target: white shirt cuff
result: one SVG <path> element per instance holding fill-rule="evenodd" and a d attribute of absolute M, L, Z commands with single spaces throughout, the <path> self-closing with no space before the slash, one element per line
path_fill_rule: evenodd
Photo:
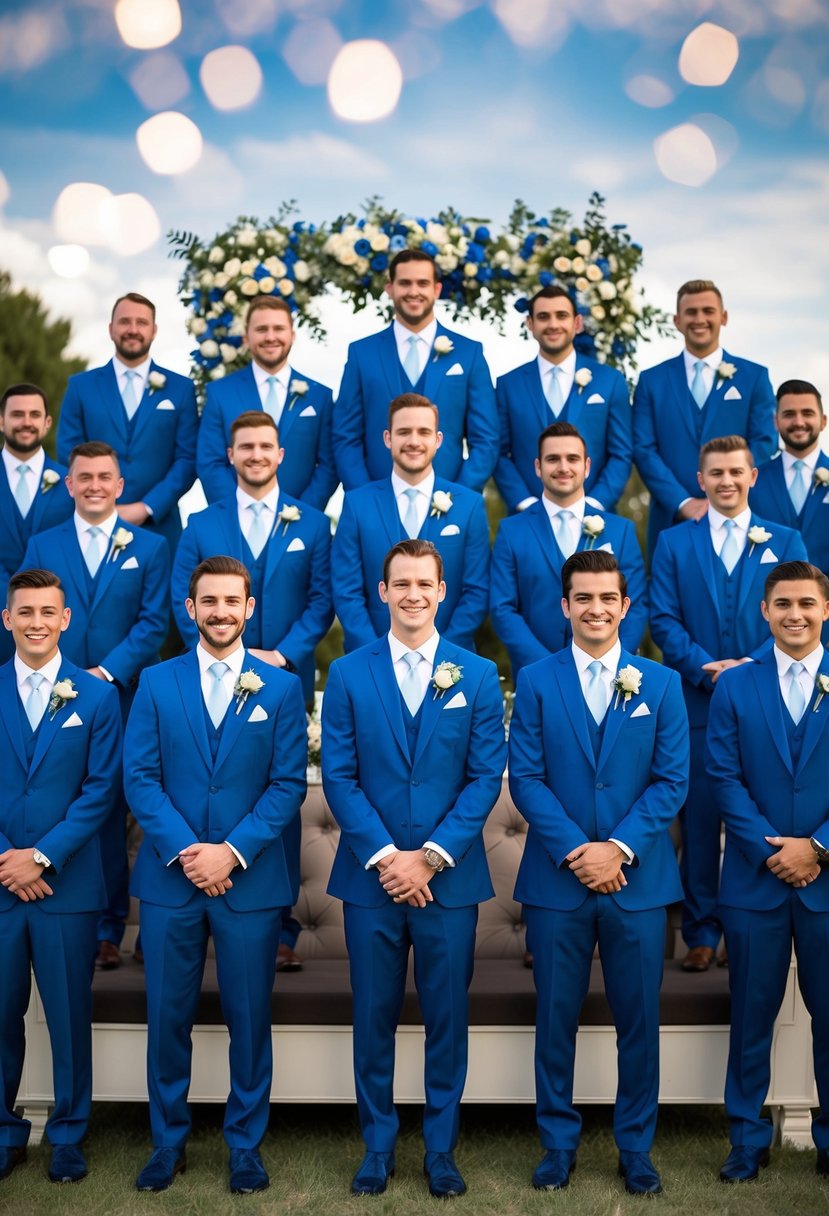
<path fill-rule="evenodd" d="M 99 664 L 99 669 L 102 673 L 108 682 L 115 683 L 114 678 L 110 672 L 105 668 Z"/>
<path fill-rule="evenodd" d="M 621 841 L 615 838 L 609 838 L 609 842 L 615 844 L 625 855 L 625 860 L 621 863 L 624 865 L 633 863 L 635 858 L 634 852 L 625 844 Z"/>
<path fill-rule="evenodd" d="M 516 509 L 517 512 L 521 512 L 539 500 L 536 496 L 530 496 L 518 502 Z"/>
<path fill-rule="evenodd" d="M 449 867 L 455 867 L 455 860 L 440 846 L 431 840 L 427 840 L 422 847 L 425 849 L 431 849 L 437 852 L 445 861 Z"/>
<path fill-rule="evenodd" d="M 244 857 L 237 848 L 234 847 L 229 841 L 225 840 L 225 844 L 230 848 L 243 870 L 247 870 L 247 863 Z"/>
<path fill-rule="evenodd" d="M 51 860 L 41 851 L 43 850 L 37 850 L 40 854 L 44 861 L 44 870 L 50 869 L 52 866 Z"/>
<path fill-rule="evenodd" d="M 394 844 L 388 844 L 378 851 L 370 858 L 366 864 L 365 869 L 368 870 L 374 867 L 378 861 L 398 851 Z"/>

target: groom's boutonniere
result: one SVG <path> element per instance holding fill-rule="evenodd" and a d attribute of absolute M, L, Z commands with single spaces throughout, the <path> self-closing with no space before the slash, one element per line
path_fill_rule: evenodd
<path fill-rule="evenodd" d="M 248 697 L 257 694 L 264 686 L 264 682 L 253 669 L 249 669 L 241 673 L 234 687 L 234 695 L 236 699 L 236 715 L 240 713 Z"/>
<path fill-rule="evenodd" d="M 79 696 L 72 680 L 68 677 L 56 682 L 53 686 L 52 694 L 48 703 L 48 710 L 50 721 L 71 700 Z"/>
<path fill-rule="evenodd" d="M 823 674 L 818 674 L 816 681 L 817 694 L 813 708 L 813 712 L 817 712 L 822 699 L 829 691 L 829 675 Z"/>
<path fill-rule="evenodd" d="M 156 392 L 161 390 L 166 386 L 167 378 L 164 374 L 155 370 L 151 370 L 148 377 L 149 394 L 150 398 Z"/>
<path fill-rule="evenodd" d="M 454 347 L 453 343 L 447 335 L 438 335 L 433 344 L 433 361 L 435 361 L 440 357 L 448 354 L 452 352 Z"/>
<path fill-rule="evenodd" d="M 748 529 L 747 538 L 750 543 L 749 556 L 751 556 L 756 545 L 765 543 L 771 539 L 772 533 L 758 525 L 754 525 Z"/>
<path fill-rule="evenodd" d="M 433 700 L 442 698 L 446 691 L 462 680 L 462 667 L 447 661 L 443 661 L 435 668 L 431 682 L 434 689 Z"/>
<path fill-rule="evenodd" d="M 736 365 L 727 361 L 722 361 L 718 366 L 716 370 L 717 381 L 718 385 L 724 382 L 732 379 L 735 375 L 737 370 Z"/>
<path fill-rule="evenodd" d="M 298 506 L 291 504 L 285 504 L 277 516 L 276 521 L 276 525 L 283 524 L 283 537 L 287 532 L 288 526 L 292 523 L 298 522 L 301 517 L 301 512 Z"/>
<path fill-rule="evenodd" d="M 57 484 L 60 480 L 60 476 L 55 470 L 46 468 L 43 472 L 40 487 L 41 494 L 45 494 Z"/>
<path fill-rule="evenodd" d="M 829 470 L 825 467 L 820 466 L 815 468 L 813 483 L 812 488 L 812 492 L 819 487 L 825 487 L 829 486 Z"/>
<path fill-rule="evenodd" d="M 111 540 L 110 549 L 109 560 L 114 560 L 117 555 L 133 540 L 133 533 L 122 527 L 118 527 L 113 533 Z"/>
<path fill-rule="evenodd" d="M 578 394 L 581 395 L 583 389 L 589 385 L 593 378 L 591 370 L 583 366 L 575 372 L 574 381 L 578 388 Z"/>
<path fill-rule="evenodd" d="M 583 532 L 589 539 L 588 549 L 592 549 L 595 545 L 596 540 L 605 529 L 605 520 L 600 515 L 585 515 L 583 519 L 582 528 Z"/>
<path fill-rule="evenodd" d="M 299 379 L 292 379 L 290 385 L 290 396 L 287 407 L 289 411 L 292 410 L 296 402 L 307 394 L 309 390 L 309 386 L 306 381 Z"/>
<path fill-rule="evenodd" d="M 439 517 L 446 513 L 451 509 L 453 502 L 451 494 L 445 491 L 436 491 L 433 495 L 431 505 L 430 516 L 435 517 Z"/>
<path fill-rule="evenodd" d="M 613 685 L 616 695 L 614 702 L 614 710 L 618 705 L 620 697 L 622 698 L 623 713 L 631 696 L 639 694 L 642 678 L 642 672 L 630 664 L 618 671 Z"/>

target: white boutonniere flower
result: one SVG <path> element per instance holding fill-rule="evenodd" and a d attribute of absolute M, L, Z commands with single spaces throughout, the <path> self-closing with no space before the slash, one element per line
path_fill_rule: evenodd
<path fill-rule="evenodd" d="M 574 377 L 574 381 L 578 388 L 579 396 L 583 392 L 584 388 L 590 384 L 593 378 L 591 369 L 583 367 L 577 370 Z"/>
<path fill-rule="evenodd" d="M 299 379 L 292 379 L 290 386 L 291 392 L 288 404 L 288 411 L 292 409 L 297 400 L 305 396 L 309 390 L 309 386 L 306 381 Z"/>
<path fill-rule="evenodd" d="M 817 712 L 820 704 L 823 698 L 829 691 L 829 675 L 823 674 L 818 674 L 816 682 L 817 694 L 813 708 L 813 712 Z"/>
<path fill-rule="evenodd" d="M 434 359 L 444 356 L 452 352 L 454 348 L 453 343 L 447 335 L 438 335 L 435 339 L 433 346 Z"/>
<path fill-rule="evenodd" d="M 815 468 L 812 492 L 818 487 L 825 487 L 829 486 L 829 469 L 821 466 Z"/>
<path fill-rule="evenodd" d="M 431 505 L 430 516 L 438 518 L 449 511 L 453 504 L 452 496 L 449 492 L 439 490 L 434 492 Z"/>
<path fill-rule="evenodd" d="M 621 696 L 623 704 L 623 712 L 626 706 L 632 695 L 637 695 L 640 690 L 642 678 L 642 672 L 630 664 L 618 670 L 613 686 L 616 692 L 614 703 L 614 710 L 618 705 Z"/>
<path fill-rule="evenodd" d="M 264 682 L 253 669 L 249 669 L 241 673 L 234 687 L 234 695 L 236 699 L 236 715 L 240 713 L 248 697 L 257 694 L 264 686 Z"/>
<path fill-rule="evenodd" d="M 726 361 L 722 361 L 716 369 L 716 375 L 719 382 L 730 380 L 735 376 L 737 370 L 736 365 Z"/>
<path fill-rule="evenodd" d="M 46 468 L 43 472 L 40 487 L 41 494 L 45 494 L 57 484 L 61 480 L 60 476 L 55 470 Z"/>
<path fill-rule="evenodd" d="M 151 396 L 165 387 L 167 382 L 167 377 L 162 373 L 156 370 L 151 370 L 148 377 L 149 395 Z"/>
<path fill-rule="evenodd" d="M 301 512 L 298 506 L 291 504 L 286 504 L 278 514 L 276 520 L 277 525 L 283 524 L 283 537 L 287 532 L 288 526 L 292 523 L 298 522 L 301 517 Z"/>
<path fill-rule="evenodd" d="M 123 527 L 118 527 L 112 534 L 110 549 L 109 560 L 113 560 L 133 539 L 133 533 Z"/>
<path fill-rule="evenodd" d="M 758 525 L 754 525 L 748 529 L 747 538 L 750 543 L 749 556 L 751 556 L 756 545 L 765 543 L 771 539 L 772 533 L 763 528 Z"/>
<path fill-rule="evenodd" d="M 59 711 L 71 700 L 75 699 L 79 695 L 72 680 L 68 677 L 58 681 L 54 685 L 48 705 L 49 717 L 51 721 Z"/>
<path fill-rule="evenodd" d="M 321 763 L 321 745 L 322 733 L 321 724 L 314 716 L 307 716 L 307 765 L 313 767 L 319 767 Z"/>
<path fill-rule="evenodd" d="M 589 542 L 588 549 L 592 549 L 595 545 L 595 541 L 605 529 L 605 521 L 601 515 L 585 515 L 583 519 L 582 528 L 583 533 L 589 538 Z"/>
<path fill-rule="evenodd" d="M 462 680 L 462 667 L 447 661 L 443 661 L 435 668 L 431 682 L 434 689 L 433 700 L 442 698 L 446 691 Z"/>

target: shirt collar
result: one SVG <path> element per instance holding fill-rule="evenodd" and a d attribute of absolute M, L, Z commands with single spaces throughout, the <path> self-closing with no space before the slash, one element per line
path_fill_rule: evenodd
<path fill-rule="evenodd" d="M 400 640 L 390 631 L 387 635 L 393 664 L 397 663 L 404 655 L 410 653 L 412 649 L 417 649 L 424 659 L 433 666 L 440 638 L 436 629 L 429 639 L 416 648 L 410 647 Z"/>
<path fill-rule="evenodd" d="M 57 653 L 48 663 L 39 669 L 30 668 L 16 653 L 14 659 L 14 665 L 18 690 L 22 687 L 28 677 L 36 672 L 45 677 L 50 686 L 53 686 L 57 679 L 62 661 L 62 657 L 59 649 Z"/>
<path fill-rule="evenodd" d="M 564 375 L 574 376 L 577 355 L 574 348 L 562 361 L 556 364 L 545 358 L 539 353 L 537 357 L 537 362 L 540 378 L 544 381 L 551 368 L 555 365 Z"/>
<path fill-rule="evenodd" d="M 586 503 L 586 498 L 583 496 L 575 502 L 566 507 L 560 507 L 542 494 L 541 501 L 551 521 L 563 510 L 569 510 L 580 523 L 583 523 Z"/>
<path fill-rule="evenodd" d="M 129 367 L 115 354 L 113 357 L 113 365 L 117 376 L 120 382 L 125 378 L 127 372 L 131 371 L 137 374 L 142 383 L 145 383 L 149 374 L 151 362 L 151 357 L 149 356 L 141 363 L 135 366 Z"/>
<path fill-rule="evenodd" d="M 621 656 L 621 642 L 617 639 L 616 643 L 603 655 L 598 657 L 604 669 L 614 676 L 618 670 Z M 573 641 L 571 647 L 574 660 L 580 677 L 584 674 L 588 667 L 597 658 L 583 650 Z"/>
<path fill-rule="evenodd" d="M 22 458 L 15 457 L 4 447 L 2 451 L 2 457 L 9 476 L 17 476 L 17 465 L 22 464 L 28 465 L 34 475 L 36 484 L 39 490 L 45 463 L 45 452 L 41 446 L 37 451 Z"/>
<path fill-rule="evenodd" d="M 261 499 L 255 499 L 239 486 L 237 486 L 236 495 L 238 509 L 243 512 L 255 502 L 263 502 L 271 511 L 275 513 L 278 502 L 279 492 L 279 488 L 278 484 Z"/>
<path fill-rule="evenodd" d="M 702 362 L 715 371 L 723 361 L 723 347 L 719 347 L 714 351 L 702 358 Z M 695 369 L 695 364 L 699 361 L 699 357 L 691 353 L 685 347 L 683 355 L 687 375 L 692 375 Z"/>
<path fill-rule="evenodd" d="M 196 646 L 196 653 L 201 675 L 203 678 L 213 663 L 220 661 L 227 663 L 237 680 L 245 660 L 245 648 L 240 638 L 235 650 L 220 660 L 208 652 L 201 642 Z"/>
<path fill-rule="evenodd" d="M 420 493 L 425 495 L 431 500 L 433 492 L 435 479 L 434 469 L 432 468 L 420 482 L 413 486 L 409 483 L 405 481 L 393 470 L 391 474 L 391 483 L 396 500 L 409 489 L 415 489 Z"/>
<path fill-rule="evenodd" d="M 727 517 L 715 509 L 709 503 L 708 513 L 709 525 L 712 530 L 724 528 Z M 751 510 L 748 506 L 733 519 L 736 527 L 743 532 L 747 532 L 750 525 L 751 517 Z"/>
<path fill-rule="evenodd" d="M 820 444 L 818 444 L 812 452 L 808 454 L 792 455 L 784 449 L 781 453 L 781 457 L 783 462 L 784 473 L 788 473 L 793 467 L 795 460 L 802 460 L 805 467 L 813 477 L 820 455 Z"/>
<path fill-rule="evenodd" d="M 267 383 L 271 375 L 274 375 L 278 383 L 287 389 L 292 374 L 293 374 L 290 362 L 286 362 L 276 374 L 261 367 L 255 360 L 251 360 L 251 364 L 256 385 L 260 389 Z"/>
<path fill-rule="evenodd" d="M 409 338 L 413 336 L 426 343 L 430 351 L 434 343 L 437 331 L 437 319 L 435 318 L 424 328 L 416 332 L 408 328 L 396 318 L 393 321 L 393 333 L 398 347 L 407 346 Z"/>
<path fill-rule="evenodd" d="M 816 680 L 824 652 L 823 645 L 818 645 L 813 651 L 800 660 L 812 680 Z M 785 675 L 793 662 L 798 661 L 786 654 L 774 644 L 773 651 L 777 666 L 778 677 Z"/>
<path fill-rule="evenodd" d="M 117 511 L 113 512 L 111 516 L 96 525 L 89 523 L 83 519 L 76 510 L 74 514 L 74 522 L 79 542 L 82 542 L 82 548 L 86 534 L 91 527 L 98 526 L 102 531 L 108 540 L 111 539 L 112 534 L 119 522 Z"/>

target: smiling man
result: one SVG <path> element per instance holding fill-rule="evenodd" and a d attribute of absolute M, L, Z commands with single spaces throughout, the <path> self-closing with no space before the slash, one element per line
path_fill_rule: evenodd
<path fill-rule="evenodd" d="M 388 611 L 388 633 L 331 665 L 323 706 L 322 766 L 325 797 L 342 831 L 328 890 L 343 901 L 353 1000 L 354 1065 L 358 1112 L 367 1153 L 351 1184 L 354 1194 L 382 1194 L 395 1168 L 395 1146 L 399 1123 L 393 1100 L 395 1034 L 404 996 L 409 955 L 414 952 L 415 979 L 426 1032 L 425 1064 L 424 1167 L 433 1197 L 461 1195 L 467 1188 L 454 1160 L 468 1052 L 468 988 L 472 974 L 478 902 L 493 897 L 481 828 L 500 793 L 505 757 L 502 699 L 495 665 L 448 642 L 434 629 L 438 608 L 446 593 L 441 555 L 429 541 L 411 538 L 393 546 L 383 560 L 379 596 Z"/>
<path fill-rule="evenodd" d="M 237 483 L 236 471 L 228 458 L 232 423 L 243 411 L 264 410 L 278 427 L 285 455 L 280 475 L 285 492 L 323 511 L 337 484 L 331 440 L 332 394 L 328 387 L 295 370 L 289 358 L 296 337 L 289 305 L 281 298 L 265 296 L 255 298 L 248 308 L 244 342 L 251 356 L 250 365 L 227 377 L 211 381 L 199 429 L 197 469 L 207 500 L 211 504 L 232 495 Z"/>

